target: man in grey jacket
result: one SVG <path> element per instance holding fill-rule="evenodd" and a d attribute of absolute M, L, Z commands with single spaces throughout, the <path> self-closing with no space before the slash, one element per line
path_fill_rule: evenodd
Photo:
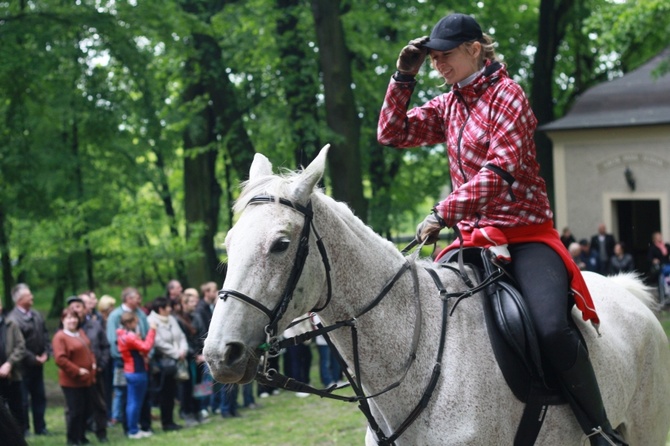
<path fill-rule="evenodd" d="M 30 424 L 29 419 L 29 406 L 32 411 L 34 431 L 36 435 L 49 435 L 46 425 L 45 416 L 47 402 L 44 383 L 43 366 L 50 356 L 51 350 L 50 339 L 43 316 L 38 312 L 32 309 L 33 303 L 33 296 L 29 287 L 24 283 L 19 283 L 12 290 L 12 298 L 15 304 L 14 309 L 6 316 L 17 323 L 24 338 L 26 349 L 22 365 L 22 393 L 23 415 L 22 425 L 25 433 L 29 433 Z"/>
<path fill-rule="evenodd" d="M 22 395 L 21 382 L 21 363 L 25 355 L 25 341 L 18 325 L 12 320 L 5 318 L 2 309 L 2 302 L 0 298 L 0 397 L 4 399 L 16 423 L 21 424 L 23 417 Z"/>

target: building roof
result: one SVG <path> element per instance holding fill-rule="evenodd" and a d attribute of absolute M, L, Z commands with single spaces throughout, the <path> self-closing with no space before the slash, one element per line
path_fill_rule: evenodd
<path fill-rule="evenodd" d="M 589 89 L 579 96 L 570 110 L 564 117 L 540 127 L 544 131 L 636 126 L 666 124 L 670 123 L 670 73 L 666 73 L 660 77 L 652 73 L 662 61 L 670 59 L 670 46 L 640 67 L 619 78 L 598 85 Z"/>

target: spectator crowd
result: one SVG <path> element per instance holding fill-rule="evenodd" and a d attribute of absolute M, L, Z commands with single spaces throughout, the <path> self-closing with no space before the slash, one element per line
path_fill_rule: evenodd
<path fill-rule="evenodd" d="M 218 285 L 214 282 L 203 283 L 199 289 L 191 288 L 183 289 L 179 280 L 171 280 L 167 285 L 165 294 L 144 305 L 140 291 L 133 287 L 123 288 L 118 305 L 115 298 L 104 294 L 99 300 L 93 291 L 87 291 L 67 298 L 59 320 L 58 330 L 50 337 L 44 317 L 33 308 L 34 298 L 29 286 L 21 282 L 12 289 L 13 309 L 5 315 L 0 301 L 0 407 L 9 413 L 23 440 L 32 435 L 52 436 L 45 422 L 47 403 L 43 365 L 52 357 L 58 368 L 58 383 L 63 393 L 67 445 L 90 444 L 87 433 L 94 435 L 100 443 L 108 442 L 108 429 L 121 429 L 129 439 L 140 440 L 154 435 L 154 423 L 159 423 L 162 431 L 175 431 L 211 421 L 215 413 L 226 419 L 239 417 L 239 386 L 216 383 L 208 372 L 202 351 L 217 297 Z M 312 356 L 310 346 L 299 345 L 282 353 L 285 375 L 308 383 Z M 327 387 L 340 380 L 340 371 L 326 345 L 318 341 L 322 385 Z M 257 409 L 256 399 L 278 394 L 278 389 L 259 386 L 254 392 L 254 383 L 242 385 L 242 408 Z M 318 321 L 307 319 L 300 329 L 309 331 Z M 279 357 L 271 359 L 279 371 Z M 152 416 L 152 407 L 159 411 L 159 416 Z"/>
<path fill-rule="evenodd" d="M 608 233 L 605 225 L 601 223 L 598 227 L 596 233 L 590 239 L 582 238 L 577 242 L 569 227 L 564 228 L 561 234 L 561 240 L 581 270 L 594 272 L 605 275 L 613 275 L 626 272 L 637 272 L 645 275 L 650 283 L 658 288 L 659 303 L 665 306 L 668 302 L 665 296 L 670 296 L 670 243 L 664 242 L 661 231 L 654 231 L 651 236 L 647 252 L 647 265 L 636 265 L 632 255 L 627 251 L 624 243 L 616 240 L 613 234 Z"/>

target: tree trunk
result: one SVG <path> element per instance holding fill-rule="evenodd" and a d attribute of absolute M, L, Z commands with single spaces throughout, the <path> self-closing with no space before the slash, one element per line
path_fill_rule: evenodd
<path fill-rule="evenodd" d="M 372 192 L 372 199 L 370 203 L 370 218 L 368 223 L 375 231 L 390 240 L 391 238 L 391 206 L 392 200 L 390 196 L 390 189 L 398 173 L 402 163 L 402 151 L 380 145 L 376 140 L 370 143 L 371 148 L 369 170 L 370 185 Z"/>
<path fill-rule="evenodd" d="M 189 282 L 196 285 L 213 280 L 221 284 L 222 278 L 217 270 L 220 263 L 214 244 L 214 237 L 218 231 L 218 221 L 220 212 L 222 189 L 216 177 L 216 160 L 221 147 L 227 151 L 229 158 L 223 162 L 229 162 L 241 180 L 246 179 L 254 154 L 253 146 L 244 128 L 233 85 L 229 80 L 221 50 L 216 39 L 207 34 L 193 33 L 194 56 L 186 62 L 184 78 L 193 80 L 183 94 L 185 104 L 205 95 L 209 98 L 206 106 L 197 114 L 183 135 L 185 152 L 184 169 L 185 199 L 185 213 L 187 225 L 187 238 L 190 234 L 189 227 L 195 223 L 202 223 L 206 226 L 199 240 L 199 247 L 204 256 L 189 262 L 188 271 Z M 223 8 L 225 1 L 205 6 L 192 0 L 182 3 L 183 10 L 197 15 L 206 22 Z"/>
<path fill-rule="evenodd" d="M 6 314 L 13 308 L 13 301 L 11 297 L 11 289 L 14 283 L 13 279 L 11 261 L 9 249 L 9 238 L 6 229 L 6 221 L 4 209 L 2 203 L 0 203 L 0 262 L 2 270 L 3 292 L 4 301 L 3 306 L 5 308 L 4 313 Z"/>
<path fill-rule="evenodd" d="M 77 106 L 73 105 L 72 135 L 72 142 L 71 147 L 73 156 L 75 160 L 75 176 L 77 192 L 77 199 L 79 203 L 85 202 L 84 180 L 83 182 L 82 162 L 79 144 L 79 131 L 76 107 Z M 85 251 L 84 256 L 88 290 L 95 290 L 94 269 L 94 264 L 93 255 L 88 235 L 89 230 L 89 226 L 84 215 L 83 229 L 83 233 L 76 235 L 83 237 Z"/>
<path fill-rule="evenodd" d="M 554 121 L 553 73 L 555 65 L 555 58 L 560 44 L 564 36 L 567 20 L 567 16 L 573 6 L 573 0 L 541 0 L 540 4 L 538 44 L 533 66 L 533 76 L 531 88 L 531 100 L 534 112 L 538 120 L 538 126 Z M 554 203 L 554 183 L 552 145 L 551 141 L 544 132 L 536 132 L 535 138 L 537 146 L 537 157 L 541 167 L 541 173 L 546 182 L 548 195 L 551 203 Z"/>
<path fill-rule="evenodd" d="M 329 155 L 330 175 L 334 198 L 346 202 L 362 220 L 367 221 L 367 204 L 363 194 L 361 159 L 359 147 L 360 133 L 360 124 L 357 113 L 352 88 L 351 58 L 346 43 L 340 16 L 340 0 L 312 0 L 312 11 L 315 23 L 319 53 L 320 66 L 323 77 L 327 125 L 334 134 Z"/>
<path fill-rule="evenodd" d="M 300 10 L 302 0 L 277 0 L 277 6 L 282 12 L 277 22 L 277 40 L 280 56 L 279 68 L 281 73 L 286 102 L 288 106 L 289 121 L 292 125 L 291 133 L 294 146 L 293 150 L 296 166 L 308 166 L 316 155 L 320 145 L 319 136 L 316 130 L 318 118 L 316 99 L 318 92 L 317 77 L 307 77 L 303 73 L 313 73 L 313 58 L 306 53 L 307 45 L 295 45 L 299 20 L 295 12 Z"/>

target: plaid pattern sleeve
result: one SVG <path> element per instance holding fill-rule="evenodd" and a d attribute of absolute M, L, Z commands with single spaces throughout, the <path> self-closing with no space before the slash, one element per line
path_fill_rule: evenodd
<path fill-rule="evenodd" d="M 384 145 L 399 148 L 406 148 L 437 144 L 445 141 L 445 136 L 444 95 L 439 96 L 420 107 L 412 108 L 408 112 L 408 108 L 414 88 L 416 82 L 399 82 L 392 78 L 389 84 L 379 117 L 377 133 L 377 140 Z"/>

